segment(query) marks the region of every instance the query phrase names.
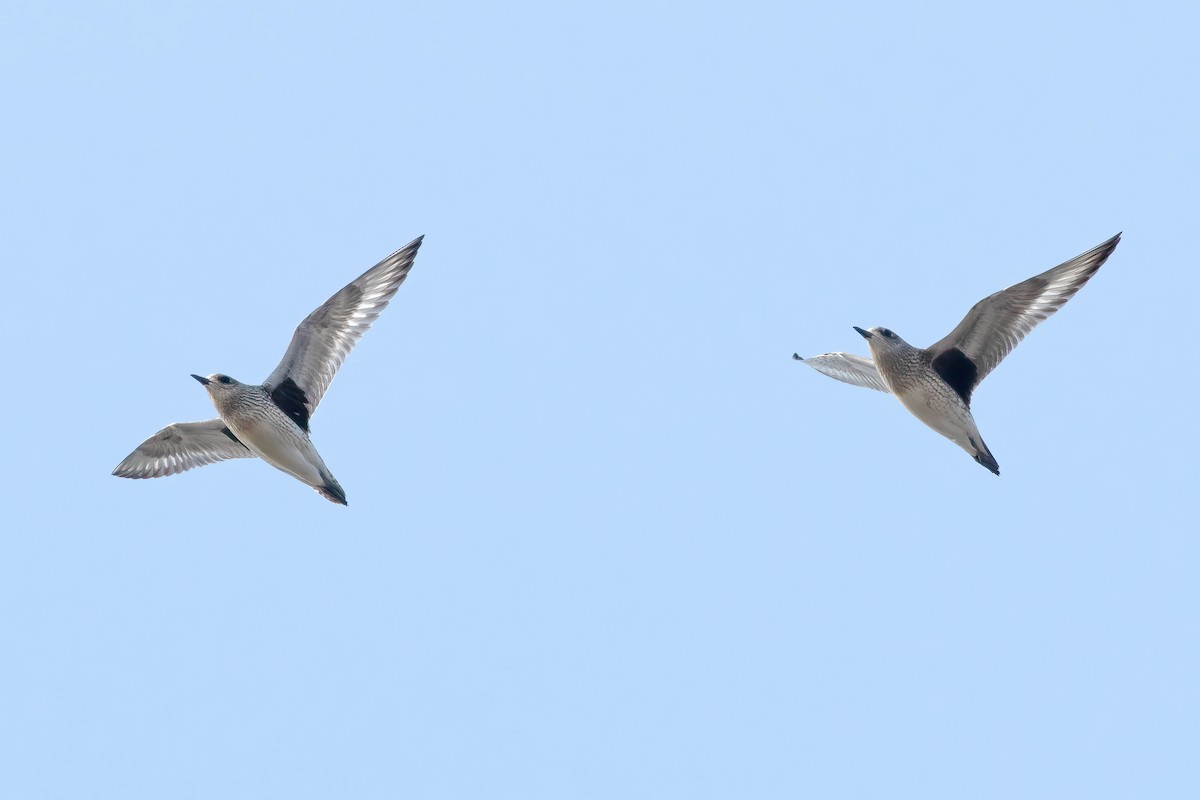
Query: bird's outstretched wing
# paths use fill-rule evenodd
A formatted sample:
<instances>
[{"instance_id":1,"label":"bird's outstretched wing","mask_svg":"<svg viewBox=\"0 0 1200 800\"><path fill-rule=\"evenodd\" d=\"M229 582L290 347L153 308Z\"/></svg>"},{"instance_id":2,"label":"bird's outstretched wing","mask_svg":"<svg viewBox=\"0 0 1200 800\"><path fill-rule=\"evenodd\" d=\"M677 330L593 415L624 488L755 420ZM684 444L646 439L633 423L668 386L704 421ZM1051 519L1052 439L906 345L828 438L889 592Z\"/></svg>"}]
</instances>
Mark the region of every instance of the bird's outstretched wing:
<instances>
[{"instance_id":1,"label":"bird's outstretched wing","mask_svg":"<svg viewBox=\"0 0 1200 800\"><path fill-rule=\"evenodd\" d=\"M934 368L968 399L971 392L1012 350L1036 325L1056 312L1084 285L1113 252L1121 237L1120 233L1096 247L1052 269L993 294L975 304L954 330L929 348Z\"/></svg>"},{"instance_id":2,"label":"bird's outstretched wing","mask_svg":"<svg viewBox=\"0 0 1200 800\"><path fill-rule=\"evenodd\" d=\"M336 373L354 346L383 310L407 276L424 237L419 237L386 258L332 296L300 323L281 362L263 384L276 404L304 430L308 430L308 422Z\"/></svg>"},{"instance_id":3,"label":"bird's outstretched wing","mask_svg":"<svg viewBox=\"0 0 1200 800\"><path fill-rule=\"evenodd\" d=\"M253 453L243 445L219 418L207 421L171 424L144 441L114 469L113 474L120 477L137 479L169 476L197 467L229 459L253 457Z\"/></svg>"},{"instance_id":4,"label":"bird's outstretched wing","mask_svg":"<svg viewBox=\"0 0 1200 800\"><path fill-rule=\"evenodd\" d=\"M844 382L889 393L889 391L874 363L870 359L850 353L834 352L803 359L797 354L793 354L793 358L828 376Z\"/></svg>"}]
</instances>

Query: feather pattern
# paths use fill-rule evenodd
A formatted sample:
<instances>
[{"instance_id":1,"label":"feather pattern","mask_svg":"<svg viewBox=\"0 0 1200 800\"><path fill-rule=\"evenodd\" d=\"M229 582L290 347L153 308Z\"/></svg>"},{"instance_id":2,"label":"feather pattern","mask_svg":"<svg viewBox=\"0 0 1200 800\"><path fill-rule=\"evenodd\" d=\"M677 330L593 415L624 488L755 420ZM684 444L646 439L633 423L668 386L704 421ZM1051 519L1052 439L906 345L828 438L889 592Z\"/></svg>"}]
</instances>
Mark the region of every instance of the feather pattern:
<instances>
[{"instance_id":1,"label":"feather pattern","mask_svg":"<svg viewBox=\"0 0 1200 800\"><path fill-rule=\"evenodd\" d=\"M297 328L282 360L262 385L279 404L281 395L294 399L291 407L285 407L286 401L279 405L306 430L307 420L313 414L338 370L353 348L387 305L409 273L423 237L419 237L386 258L336 293L304 319ZM303 422L296 418L302 406Z\"/></svg>"},{"instance_id":2,"label":"feather pattern","mask_svg":"<svg viewBox=\"0 0 1200 800\"><path fill-rule=\"evenodd\" d=\"M173 475L201 466L229 459L253 457L253 453L238 440L222 420L215 419L200 422L172 423L144 441L114 469L113 475L128 478L152 478Z\"/></svg>"}]
</instances>

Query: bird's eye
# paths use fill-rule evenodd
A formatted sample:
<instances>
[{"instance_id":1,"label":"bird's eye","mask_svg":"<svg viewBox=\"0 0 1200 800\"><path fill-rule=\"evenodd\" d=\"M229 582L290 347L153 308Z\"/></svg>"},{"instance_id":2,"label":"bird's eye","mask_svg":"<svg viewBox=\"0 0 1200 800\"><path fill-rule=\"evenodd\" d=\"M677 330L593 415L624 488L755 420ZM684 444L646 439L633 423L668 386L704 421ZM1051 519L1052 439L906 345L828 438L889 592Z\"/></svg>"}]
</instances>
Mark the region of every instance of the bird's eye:
<instances>
[{"instance_id":1,"label":"bird's eye","mask_svg":"<svg viewBox=\"0 0 1200 800\"><path fill-rule=\"evenodd\" d=\"M895 338L895 334L888 329L883 329L882 334L887 338Z\"/></svg>"},{"instance_id":2,"label":"bird's eye","mask_svg":"<svg viewBox=\"0 0 1200 800\"><path fill-rule=\"evenodd\" d=\"M232 379L228 376L223 375L218 377L218 382L226 385L230 383Z\"/></svg>"}]
</instances>

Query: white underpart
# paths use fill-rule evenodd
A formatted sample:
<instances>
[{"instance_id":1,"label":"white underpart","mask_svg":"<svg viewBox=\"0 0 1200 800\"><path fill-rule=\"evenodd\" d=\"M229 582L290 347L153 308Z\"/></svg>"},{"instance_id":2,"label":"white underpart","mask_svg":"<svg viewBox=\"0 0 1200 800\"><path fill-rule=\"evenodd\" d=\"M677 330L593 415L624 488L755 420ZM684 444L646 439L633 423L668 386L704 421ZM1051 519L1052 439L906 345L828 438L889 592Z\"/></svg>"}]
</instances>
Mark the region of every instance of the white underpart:
<instances>
[{"instance_id":1,"label":"white underpart","mask_svg":"<svg viewBox=\"0 0 1200 800\"><path fill-rule=\"evenodd\" d=\"M280 421L256 416L237 424L226 420L235 434L253 453L271 465L314 487L324 486L330 473L314 446L291 421L286 422L295 430L288 430L282 436Z\"/></svg>"},{"instance_id":2,"label":"white underpart","mask_svg":"<svg viewBox=\"0 0 1200 800\"><path fill-rule=\"evenodd\" d=\"M966 405L955 395L952 400L944 395L940 397L927 391L920 391L914 387L903 393L895 394L905 408L927 426L954 442L973 456L982 440L972 415ZM977 445L971 443L972 438Z\"/></svg>"}]
</instances>

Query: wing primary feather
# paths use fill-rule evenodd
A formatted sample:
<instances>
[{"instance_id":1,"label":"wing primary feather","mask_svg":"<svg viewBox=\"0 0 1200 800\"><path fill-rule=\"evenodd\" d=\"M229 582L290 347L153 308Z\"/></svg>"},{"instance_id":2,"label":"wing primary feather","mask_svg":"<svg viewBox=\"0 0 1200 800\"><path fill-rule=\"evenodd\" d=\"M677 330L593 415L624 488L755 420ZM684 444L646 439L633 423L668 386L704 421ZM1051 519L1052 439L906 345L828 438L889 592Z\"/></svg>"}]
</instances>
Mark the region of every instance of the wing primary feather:
<instances>
[{"instance_id":1,"label":"wing primary feather","mask_svg":"<svg viewBox=\"0 0 1200 800\"><path fill-rule=\"evenodd\" d=\"M299 324L280 363L266 380L264 386L281 409L307 430L308 420L315 411L333 378L349 353L388 304L408 275L423 240L423 235L396 251L338 291Z\"/></svg>"},{"instance_id":2,"label":"wing primary feather","mask_svg":"<svg viewBox=\"0 0 1200 800\"><path fill-rule=\"evenodd\" d=\"M949 354L956 349L976 370L972 382L965 386L965 397L1039 324L1057 311L1086 284L1112 253L1122 237L1119 233L1099 245L1047 271L988 296L974 305L960 323L945 337L928 348L935 364L941 359L950 358L954 363L956 377L962 372L958 357ZM964 388L954 387L964 396Z\"/></svg>"},{"instance_id":3,"label":"wing primary feather","mask_svg":"<svg viewBox=\"0 0 1200 800\"><path fill-rule=\"evenodd\" d=\"M112 471L118 477L140 479L168 476L227 459L253 457L253 453L245 447L219 418L202 422L176 423L167 426L144 441Z\"/></svg>"}]
</instances>

